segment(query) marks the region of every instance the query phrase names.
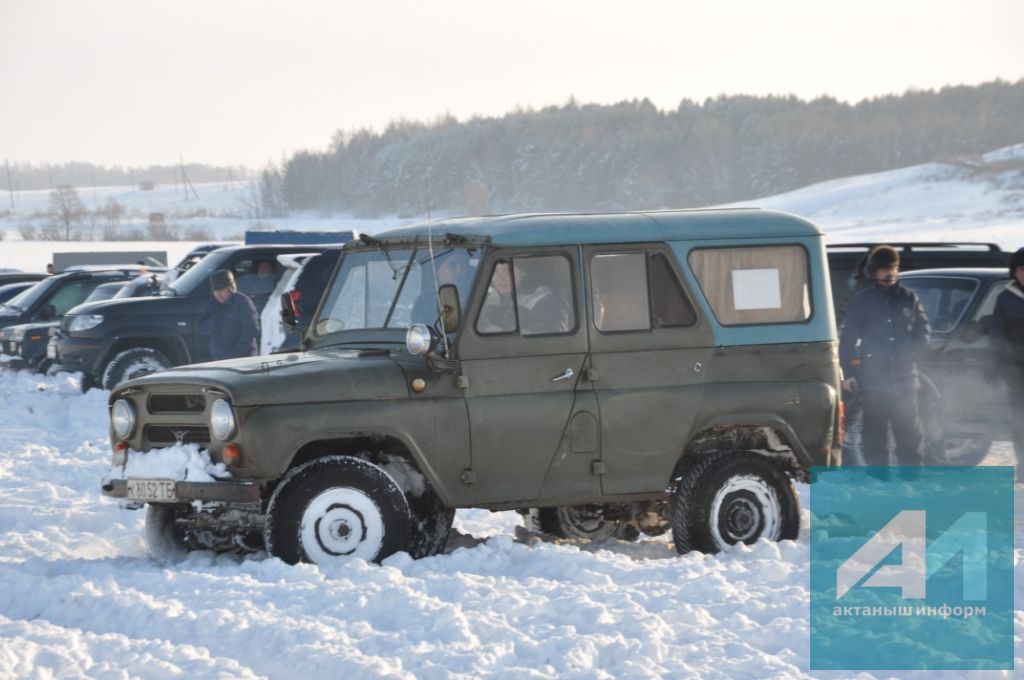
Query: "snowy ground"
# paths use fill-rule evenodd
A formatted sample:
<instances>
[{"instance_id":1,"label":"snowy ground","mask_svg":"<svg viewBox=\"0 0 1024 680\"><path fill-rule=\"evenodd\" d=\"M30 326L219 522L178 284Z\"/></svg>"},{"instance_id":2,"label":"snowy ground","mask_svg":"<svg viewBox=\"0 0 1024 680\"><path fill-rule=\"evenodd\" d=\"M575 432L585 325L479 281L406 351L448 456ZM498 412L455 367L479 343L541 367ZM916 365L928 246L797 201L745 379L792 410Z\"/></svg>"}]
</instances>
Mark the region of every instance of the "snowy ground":
<instances>
[{"instance_id":1,"label":"snowy ground","mask_svg":"<svg viewBox=\"0 0 1024 680\"><path fill-rule=\"evenodd\" d=\"M98 493L109 462L104 391L81 394L73 376L41 377L0 372L0 583L0 678L287 678L304 677L727 678L808 677L809 587L808 486L800 486L804 525L797 542L761 543L718 556L676 555L667 536L632 544L517 541L518 514L460 510L448 554L415 561L400 553L379 566L359 562L334 571L308 566L290 566L261 554L246 559L197 552L180 564L162 564L147 557L142 541L143 512L122 509ZM1021 515L1024 486L1017 485L1015 665L1024 668L1024 564L1024 522ZM986 463L1012 463L1010 444L999 442ZM1013 677L1011 672L978 677Z\"/></svg>"}]
</instances>

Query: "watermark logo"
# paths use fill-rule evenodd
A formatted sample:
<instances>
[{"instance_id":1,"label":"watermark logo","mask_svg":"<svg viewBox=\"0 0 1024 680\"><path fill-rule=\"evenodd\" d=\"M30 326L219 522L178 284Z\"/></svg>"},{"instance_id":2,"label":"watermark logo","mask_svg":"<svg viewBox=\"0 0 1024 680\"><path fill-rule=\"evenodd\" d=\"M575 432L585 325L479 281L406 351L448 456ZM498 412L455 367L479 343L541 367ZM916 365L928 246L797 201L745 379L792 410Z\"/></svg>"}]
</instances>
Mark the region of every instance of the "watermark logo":
<instances>
[{"instance_id":1,"label":"watermark logo","mask_svg":"<svg viewBox=\"0 0 1024 680\"><path fill-rule=\"evenodd\" d=\"M811 668L817 670L1012 669L1013 619L1013 500L1012 467L936 468L814 468L811 473Z\"/></svg>"}]
</instances>

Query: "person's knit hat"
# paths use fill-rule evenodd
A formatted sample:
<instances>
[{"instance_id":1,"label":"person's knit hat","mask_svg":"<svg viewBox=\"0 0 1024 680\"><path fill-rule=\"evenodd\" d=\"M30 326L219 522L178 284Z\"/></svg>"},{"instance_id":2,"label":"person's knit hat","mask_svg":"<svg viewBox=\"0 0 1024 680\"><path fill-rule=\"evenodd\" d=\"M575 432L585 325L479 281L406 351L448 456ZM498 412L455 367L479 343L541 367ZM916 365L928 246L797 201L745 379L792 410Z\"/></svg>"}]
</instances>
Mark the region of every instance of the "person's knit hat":
<instances>
[{"instance_id":1,"label":"person's knit hat","mask_svg":"<svg viewBox=\"0 0 1024 680\"><path fill-rule=\"evenodd\" d=\"M1024 246L1015 252L1011 257L1009 267L1009 275L1014 278L1016 269L1020 267L1024 267Z\"/></svg>"},{"instance_id":2,"label":"person's knit hat","mask_svg":"<svg viewBox=\"0 0 1024 680\"><path fill-rule=\"evenodd\" d=\"M237 291L236 283L233 274L230 270L221 269L211 273L209 280L212 290L215 291L227 288L233 293Z\"/></svg>"},{"instance_id":3,"label":"person's knit hat","mask_svg":"<svg viewBox=\"0 0 1024 680\"><path fill-rule=\"evenodd\" d=\"M875 247L869 252L865 268L865 270L869 276L873 277L876 272L881 269L899 265L900 260L898 251L890 245L880 245Z\"/></svg>"}]
</instances>

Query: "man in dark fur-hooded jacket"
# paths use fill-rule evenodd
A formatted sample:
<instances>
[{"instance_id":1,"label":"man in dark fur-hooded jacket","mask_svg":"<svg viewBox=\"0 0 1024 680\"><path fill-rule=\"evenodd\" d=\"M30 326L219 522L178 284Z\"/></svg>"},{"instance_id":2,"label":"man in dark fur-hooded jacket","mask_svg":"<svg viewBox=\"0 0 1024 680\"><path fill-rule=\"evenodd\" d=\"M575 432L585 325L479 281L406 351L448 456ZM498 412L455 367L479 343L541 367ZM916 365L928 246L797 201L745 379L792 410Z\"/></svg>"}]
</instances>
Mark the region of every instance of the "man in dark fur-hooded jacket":
<instances>
[{"instance_id":1,"label":"man in dark fur-hooded jacket","mask_svg":"<svg viewBox=\"0 0 1024 680\"><path fill-rule=\"evenodd\" d=\"M862 448L865 465L885 466L889 463L888 433L891 427L896 446L895 452L898 465L922 465L924 457L924 439L917 401L917 359L926 348L930 329L928 320L916 294L898 283L899 254L893 247L885 245L876 247L869 253L865 270L873 285L856 294L847 311L840 338L840 358L844 373L844 389L860 391L863 411Z\"/></svg>"},{"instance_id":2,"label":"man in dark fur-hooded jacket","mask_svg":"<svg viewBox=\"0 0 1024 680\"><path fill-rule=\"evenodd\" d=\"M1012 279L997 299L990 325L989 377L991 382L996 383L1001 375L1009 390L1011 415L1010 419L1017 461L1016 477L1018 481L1024 480L1024 247L1012 254L1009 270Z\"/></svg>"}]
</instances>

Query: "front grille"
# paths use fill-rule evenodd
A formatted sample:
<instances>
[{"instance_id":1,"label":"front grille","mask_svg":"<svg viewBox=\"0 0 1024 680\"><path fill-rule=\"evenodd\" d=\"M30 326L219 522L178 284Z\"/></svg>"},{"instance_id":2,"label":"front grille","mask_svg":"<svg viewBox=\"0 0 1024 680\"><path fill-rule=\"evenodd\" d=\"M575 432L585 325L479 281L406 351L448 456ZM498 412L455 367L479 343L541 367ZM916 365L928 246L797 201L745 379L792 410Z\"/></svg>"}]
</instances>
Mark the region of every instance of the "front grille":
<instances>
[{"instance_id":1,"label":"front grille","mask_svg":"<svg viewBox=\"0 0 1024 680\"><path fill-rule=\"evenodd\" d=\"M148 400L148 411L153 414L166 413L201 413L205 411L205 399L203 394L152 394Z\"/></svg>"},{"instance_id":2,"label":"front grille","mask_svg":"<svg viewBox=\"0 0 1024 680\"><path fill-rule=\"evenodd\" d=\"M12 341L4 341L2 344L2 353L16 356L20 354L20 350L19 343Z\"/></svg>"},{"instance_id":3,"label":"front grille","mask_svg":"<svg viewBox=\"0 0 1024 680\"><path fill-rule=\"evenodd\" d=\"M189 444L187 443L208 444L210 440L209 427L194 425L149 425L145 431L145 437L152 445L173 445L178 443Z\"/></svg>"}]
</instances>

